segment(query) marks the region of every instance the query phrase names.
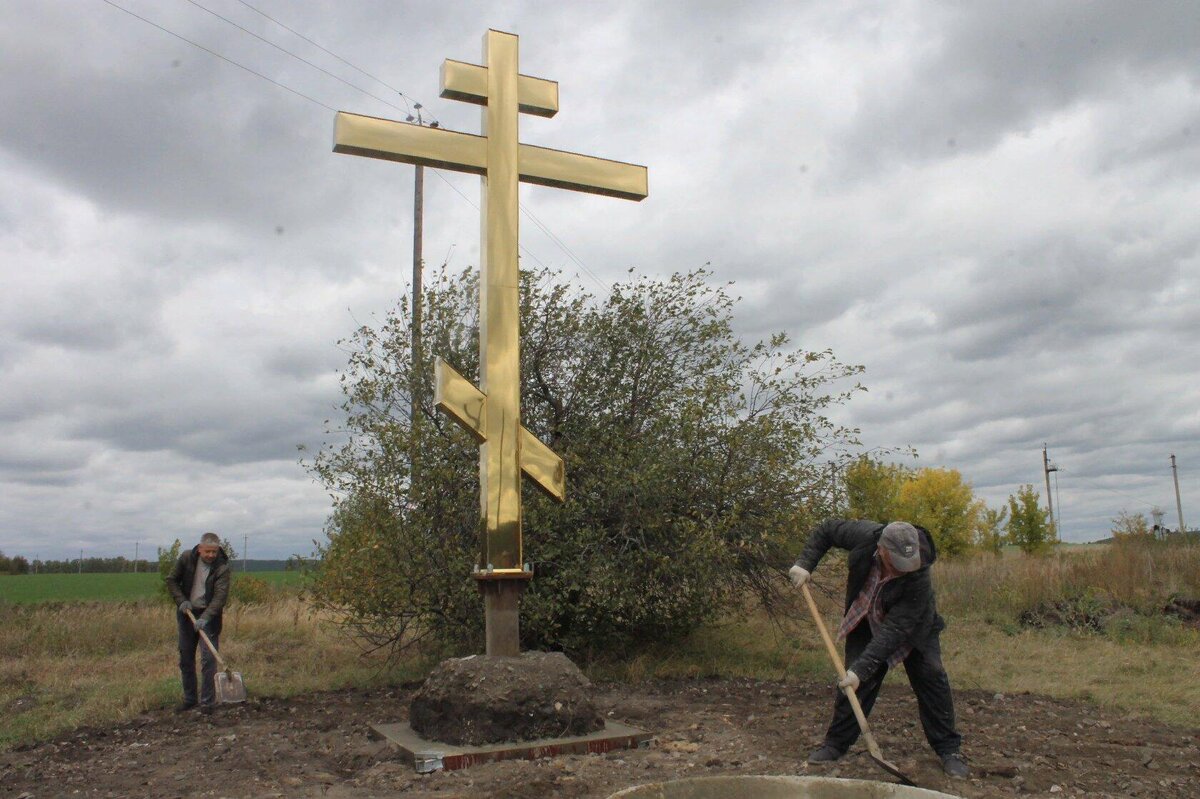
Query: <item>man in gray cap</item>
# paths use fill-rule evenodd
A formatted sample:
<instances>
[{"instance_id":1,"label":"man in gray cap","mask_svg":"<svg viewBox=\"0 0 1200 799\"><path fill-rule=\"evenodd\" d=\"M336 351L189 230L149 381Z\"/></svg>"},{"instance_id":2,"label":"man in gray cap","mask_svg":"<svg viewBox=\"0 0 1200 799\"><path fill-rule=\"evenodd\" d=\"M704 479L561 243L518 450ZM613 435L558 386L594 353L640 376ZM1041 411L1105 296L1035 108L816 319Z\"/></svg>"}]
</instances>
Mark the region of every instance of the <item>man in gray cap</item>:
<instances>
[{"instance_id":1,"label":"man in gray cap","mask_svg":"<svg viewBox=\"0 0 1200 799\"><path fill-rule=\"evenodd\" d=\"M830 520L815 529L789 574L795 587L804 585L825 553L832 547L848 550L848 578L844 614L837 637L845 641L846 677L837 687L854 690L866 715L870 713L889 668L903 662L911 686L917 698L920 719L927 741L941 759L946 775L965 779L970 772L960 752L961 736L957 733L950 683L942 663L939 635L946 625L938 612L929 571L937 553L929 532L906 522L883 524L868 521ZM822 745L807 758L810 763L824 763L839 760L861 733L848 699L839 690L833 717Z\"/></svg>"}]
</instances>

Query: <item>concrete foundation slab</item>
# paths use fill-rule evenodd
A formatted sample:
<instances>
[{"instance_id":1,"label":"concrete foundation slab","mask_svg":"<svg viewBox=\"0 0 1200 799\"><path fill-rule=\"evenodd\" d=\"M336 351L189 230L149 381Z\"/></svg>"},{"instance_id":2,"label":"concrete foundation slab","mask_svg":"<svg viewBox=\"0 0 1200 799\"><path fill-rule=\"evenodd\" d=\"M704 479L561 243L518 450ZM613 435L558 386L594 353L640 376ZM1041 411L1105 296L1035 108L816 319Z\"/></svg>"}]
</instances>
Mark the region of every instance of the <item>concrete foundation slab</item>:
<instances>
[{"instance_id":1,"label":"concrete foundation slab","mask_svg":"<svg viewBox=\"0 0 1200 799\"><path fill-rule=\"evenodd\" d=\"M641 748L649 745L652 734L643 730L608 720L605 729L582 736L501 743L478 746L461 746L426 740L413 731L408 723L375 724L371 728L374 733L385 739L401 752L405 760L411 759L415 770L421 774L441 770L455 770L482 763L510 759L534 759L565 754L602 753L622 749Z\"/></svg>"},{"instance_id":2,"label":"concrete foundation slab","mask_svg":"<svg viewBox=\"0 0 1200 799\"><path fill-rule=\"evenodd\" d=\"M745 796L760 799L960 799L953 795L921 788L881 782L820 777L760 776L724 776L695 778L649 784L628 788L611 795L608 799L740 799Z\"/></svg>"}]
</instances>

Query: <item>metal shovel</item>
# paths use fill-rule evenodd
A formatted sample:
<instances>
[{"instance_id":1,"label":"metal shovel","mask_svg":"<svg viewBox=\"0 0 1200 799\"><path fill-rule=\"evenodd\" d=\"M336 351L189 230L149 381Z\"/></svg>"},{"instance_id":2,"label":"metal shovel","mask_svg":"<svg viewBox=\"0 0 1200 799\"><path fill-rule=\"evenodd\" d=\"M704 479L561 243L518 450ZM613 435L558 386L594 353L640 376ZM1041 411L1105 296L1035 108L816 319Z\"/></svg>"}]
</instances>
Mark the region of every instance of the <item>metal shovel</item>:
<instances>
[{"instance_id":1,"label":"metal shovel","mask_svg":"<svg viewBox=\"0 0 1200 799\"><path fill-rule=\"evenodd\" d=\"M866 718L854 690L847 687L844 692L852 708L867 746L870 757L879 766L900 780L902 784L916 787L916 783L894 764L884 759L881 751L869 729ZM820 634L840 680L845 678L846 671L839 653L827 630L807 584L803 584L801 589L815 624Z\"/></svg>"},{"instance_id":2,"label":"metal shovel","mask_svg":"<svg viewBox=\"0 0 1200 799\"><path fill-rule=\"evenodd\" d=\"M215 693L217 702L224 703L238 703L246 701L247 694L241 673L231 671L207 635L203 630L196 629L202 640L216 660L221 670L215 676ZM186 615L195 626L196 620L190 610L185 610Z\"/></svg>"}]
</instances>

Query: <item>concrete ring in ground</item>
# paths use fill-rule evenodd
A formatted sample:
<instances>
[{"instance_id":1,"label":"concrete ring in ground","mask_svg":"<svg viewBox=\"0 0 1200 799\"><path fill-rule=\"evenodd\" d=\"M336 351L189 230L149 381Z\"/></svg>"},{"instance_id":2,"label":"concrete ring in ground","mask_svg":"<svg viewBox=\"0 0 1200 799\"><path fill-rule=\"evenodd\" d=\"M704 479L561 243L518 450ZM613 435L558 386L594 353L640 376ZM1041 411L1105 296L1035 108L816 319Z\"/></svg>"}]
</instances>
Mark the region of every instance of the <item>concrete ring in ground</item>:
<instances>
[{"instance_id":1,"label":"concrete ring in ground","mask_svg":"<svg viewBox=\"0 0 1200 799\"><path fill-rule=\"evenodd\" d=\"M926 789L872 781L818 777L758 776L719 776L686 779L648 784L628 788L611 795L608 799L733 799L737 797L754 797L758 799L961 799L952 795Z\"/></svg>"}]
</instances>

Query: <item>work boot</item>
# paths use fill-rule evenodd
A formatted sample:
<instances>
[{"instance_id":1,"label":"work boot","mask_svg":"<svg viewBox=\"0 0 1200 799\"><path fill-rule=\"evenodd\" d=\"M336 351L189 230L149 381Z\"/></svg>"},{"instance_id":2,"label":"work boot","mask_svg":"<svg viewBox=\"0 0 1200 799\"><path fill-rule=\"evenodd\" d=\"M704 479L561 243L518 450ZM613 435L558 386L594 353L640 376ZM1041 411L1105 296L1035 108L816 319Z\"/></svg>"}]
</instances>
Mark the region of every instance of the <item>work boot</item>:
<instances>
[{"instance_id":1,"label":"work boot","mask_svg":"<svg viewBox=\"0 0 1200 799\"><path fill-rule=\"evenodd\" d=\"M215 709L215 704L203 704L200 708L200 713L206 716L210 716L214 713Z\"/></svg>"},{"instance_id":2,"label":"work boot","mask_svg":"<svg viewBox=\"0 0 1200 799\"><path fill-rule=\"evenodd\" d=\"M828 763L836 761L844 754L831 745L824 743L821 747L811 753L806 761L811 764L817 764Z\"/></svg>"},{"instance_id":3,"label":"work boot","mask_svg":"<svg viewBox=\"0 0 1200 799\"><path fill-rule=\"evenodd\" d=\"M183 713L188 711L195 707L197 703L184 701L174 707L174 712L179 713Z\"/></svg>"},{"instance_id":4,"label":"work boot","mask_svg":"<svg viewBox=\"0 0 1200 799\"><path fill-rule=\"evenodd\" d=\"M942 763L944 772L948 777L963 779L969 777L970 772L965 760L961 754L957 752L953 752L942 757Z\"/></svg>"}]
</instances>

